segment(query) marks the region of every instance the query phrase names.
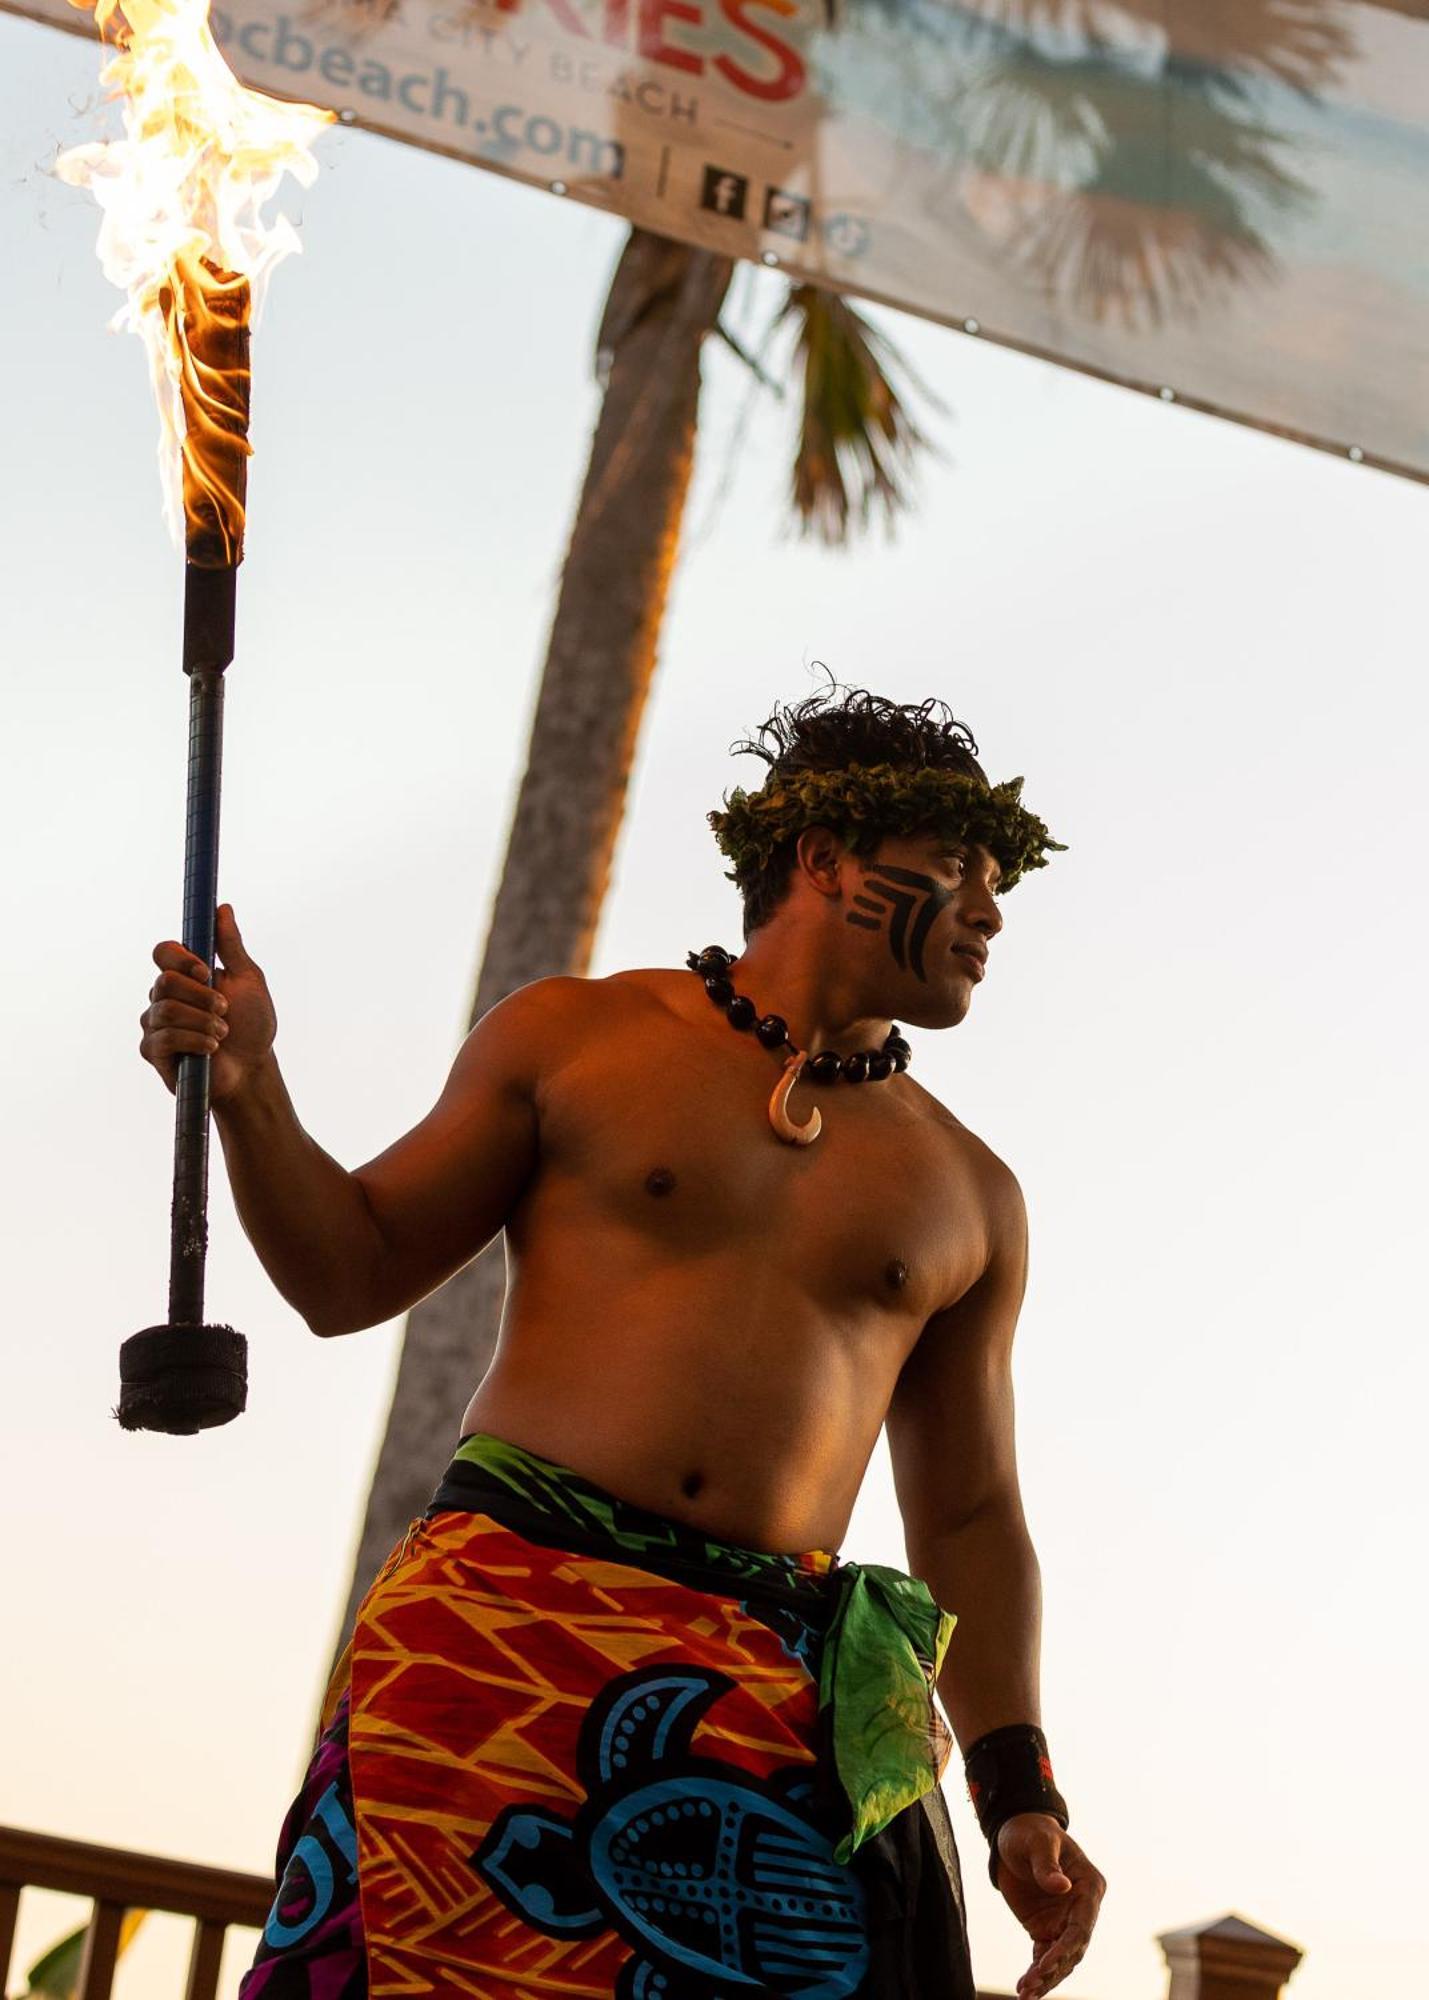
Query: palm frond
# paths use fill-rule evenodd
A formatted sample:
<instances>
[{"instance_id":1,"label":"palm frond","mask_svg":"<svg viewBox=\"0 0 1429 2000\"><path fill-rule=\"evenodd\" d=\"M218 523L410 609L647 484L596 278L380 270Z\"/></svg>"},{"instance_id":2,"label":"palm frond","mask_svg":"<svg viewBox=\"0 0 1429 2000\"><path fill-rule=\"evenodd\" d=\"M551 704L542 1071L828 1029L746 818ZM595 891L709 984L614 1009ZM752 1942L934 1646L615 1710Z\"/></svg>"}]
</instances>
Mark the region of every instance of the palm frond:
<instances>
[{"instance_id":1,"label":"palm frond","mask_svg":"<svg viewBox=\"0 0 1429 2000\"><path fill-rule=\"evenodd\" d=\"M1331 83L1357 50L1344 0L1198 0L1169 17L1165 0L962 0L970 10L998 26L1021 34L1052 33L1093 42L1116 43L1118 23L1130 23L1160 36L1174 20L1174 55L1218 69L1241 69L1267 76L1307 96Z\"/></svg>"},{"instance_id":2,"label":"palm frond","mask_svg":"<svg viewBox=\"0 0 1429 2000\"><path fill-rule=\"evenodd\" d=\"M793 285L776 319L796 326L794 365L800 396L800 422L791 483L791 506L802 535L815 535L828 546L845 546L854 530L866 528L877 506L891 532L896 517L912 505L912 480L921 454L937 449L913 421L896 381L900 376L939 412L946 408L916 378L895 345L840 295L809 285Z\"/></svg>"},{"instance_id":3,"label":"palm frond","mask_svg":"<svg viewBox=\"0 0 1429 2000\"><path fill-rule=\"evenodd\" d=\"M1239 286L1268 280L1277 271L1272 221L1304 209L1313 192L1283 161L1296 150L1284 135L1255 119L1211 73L1170 58L1150 72L1115 61L1105 64L1084 97L1094 107L1104 137L1092 172L1071 188L1055 179L1023 182L1016 191L1019 220L1002 237L1002 248L1014 263L1064 306L1096 321L1118 320L1133 332L1192 317Z\"/></svg>"},{"instance_id":4,"label":"palm frond","mask_svg":"<svg viewBox=\"0 0 1429 2000\"><path fill-rule=\"evenodd\" d=\"M1007 248L1023 269L1063 303L1095 322L1117 318L1129 331L1142 331L1175 320L1185 321L1241 285L1270 278L1277 267L1273 252L1220 179L1192 159L1178 165L1176 206L1161 206L1125 192L1125 184L1145 185L1115 153L1095 181L1044 206L1013 237Z\"/></svg>"},{"instance_id":5,"label":"palm frond","mask_svg":"<svg viewBox=\"0 0 1429 2000\"><path fill-rule=\"evenodd\" d=\"M1054 60L1028 43L1008 44L996 58L972 71L950 96L950 108L960 151L968 166L980 172L1057 185L1072 185L1088 176L1109 140L1108 115L1099 100L1118 85L1117 71L1081 61Z\"/></svg>"},{"instance_id":6,"label":"palm frond","mask_svg":"<svg viewBox=\"0 0 1429 2000\"><path fill-rule=\"evenodd\" d=\"M79 1978L89 1926L86 1922L50 1947L30 1968L27 1975L27 1990L22 2000L73 2000L78 1991ZM121 1922L118 1950L121 1957L150 1912L142 1908L127 1910Z\"/></svg>"}]
</instances>

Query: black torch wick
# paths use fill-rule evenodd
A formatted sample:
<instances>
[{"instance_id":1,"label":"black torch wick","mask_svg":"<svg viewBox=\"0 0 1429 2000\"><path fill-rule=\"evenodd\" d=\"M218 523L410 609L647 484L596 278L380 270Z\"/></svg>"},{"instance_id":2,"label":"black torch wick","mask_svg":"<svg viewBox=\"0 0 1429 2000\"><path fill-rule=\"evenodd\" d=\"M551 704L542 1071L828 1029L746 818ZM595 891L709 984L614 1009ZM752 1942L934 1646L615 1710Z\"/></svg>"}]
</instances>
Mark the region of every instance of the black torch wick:
<instances>
[{"instance_id":1,"label":"black torch wick","mask_svg":"<svg viewBox=\"0 0 1429 2000\"><path fill-rule=\"evenodd\" d=\"M182 940L188 952L214 967L225 669L233 660L237 570L242 551L231 524L241 520L248 446L248 294L246 282L206 265L186 273L180 291L202 285L208 311L180 321L189 440L183 460L189 558L185 574L183 664L190 686ZM204 1323L211 1062L207 1055L188 1053L177 1062L168 1324L144 1328L121 1344L118 1419L123 1428L188 1434L229 1421L244 1409L247 1395L246 1342L231 1326ZM169 295L166 315L183 302Z\"/></svg>"}]
</instances>

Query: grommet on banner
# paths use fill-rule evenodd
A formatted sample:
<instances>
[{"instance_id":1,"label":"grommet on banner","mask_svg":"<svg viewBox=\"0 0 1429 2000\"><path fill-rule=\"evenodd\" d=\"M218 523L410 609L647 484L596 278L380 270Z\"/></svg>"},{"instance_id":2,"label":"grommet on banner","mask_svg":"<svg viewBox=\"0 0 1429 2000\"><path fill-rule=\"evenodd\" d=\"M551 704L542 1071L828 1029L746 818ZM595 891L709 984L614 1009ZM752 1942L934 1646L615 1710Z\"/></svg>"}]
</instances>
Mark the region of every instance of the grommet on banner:
<instances>
[{"instance_id":1,"label":"grommet on banner","mask_svg":"<svg viewBox=\"0 0 1429 2000\"><path fill-rule=\"evenodd\" d=\"M338 111L337 115L339 122L345 125L350 125L355 122L356 114L352 108L344 107Z\"/></svg>"},{"instance_id":2,"label":"grommet on banner","mask_svg":"<svg viewBox=\"0 0 1429 2000\"><path fill-rule=\"evenodd\" d=\"M549 185L549 191L555 195L564 196L568 191L567 184L562 180L554 180Z\"/></svg>"},{"instance_id":3,"label":"grommet on banner","mask_svg":"<svg viewBox=\"0 0 1429 2000\"><path fill-rule=\"evenodd\" d=\"M1176 393L1173 388L1166 386L1162 386L1159 391L1160 400L1170 402L1176 400Z\"/></svg>"},{"instance_id":4,"label":"grommet on banner","mask_svg":"<svg viewBox=\"0 0 1429 2000\"><path fill-rule=\"evenodd\" d=\"M1363 449L1356 445L1348 448L1347 456L1352 462L1359 463L1363 462L1364 456Z\"/></svg>"},{"instance_id":5,"label":"grommet on banner","mask_svg":"<svg viewBox=\"0 0 1429 2000\"><path fill-rule=\"evenodd\" d=\"M980 322L975 318L970 317L964 319L962 325L965 332L971 335L977 335L980 331Z\"/></svg>"},{"instance_id":6,"label":"grommet on banner","mask_svg":"<svg viewBox=\"0 0 1429 2000\"><path fill-rule=\"evenodd\" d=\"M761 261L767 266L775 267L779 265L780 261L778 254L769 249L762 252Z\"/></svg>"}]
</instances>

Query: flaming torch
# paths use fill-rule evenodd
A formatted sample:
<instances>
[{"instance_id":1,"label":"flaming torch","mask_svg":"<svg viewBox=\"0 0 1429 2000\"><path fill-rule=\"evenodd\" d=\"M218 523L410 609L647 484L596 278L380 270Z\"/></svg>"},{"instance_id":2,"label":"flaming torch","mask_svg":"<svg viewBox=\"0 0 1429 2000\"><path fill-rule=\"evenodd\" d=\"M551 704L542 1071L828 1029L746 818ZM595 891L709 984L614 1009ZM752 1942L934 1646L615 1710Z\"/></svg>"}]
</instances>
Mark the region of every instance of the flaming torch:
<instances>
[{"instance_id":1,"label":"flaming torch","mask_svg":"<svg viewBox=\"0 0 1429 2000\"><path fill-rule=\"evenodd\" d=\"M56 162L63 180L91 188L103 211L98 249L105 274L128 295L111 325L136 331L145 343L160 413L160 464L167 520L186 553L182 665L190 681L183 935L184 947L211 965L214 953L224 674L233 657L237 571L243 555L249 408L249 336L271 268L299 244L287 221L266 222L261 213L286 171L308 186L316 172L309 145L332 115L316 107L278 102L238 83L209 32L208 0L95 0L97 30L114 51L100 77L108 95L122 106L124 138L76 147ZM119 1421L123 1427L187 1434L228 1421L246 1406L246 1342L231 1326L204 1323L209 1121L209 1057L190 1053L178 1058L168 1322L134 1334L121 1345Z\"/></svg>"}]
</instances>

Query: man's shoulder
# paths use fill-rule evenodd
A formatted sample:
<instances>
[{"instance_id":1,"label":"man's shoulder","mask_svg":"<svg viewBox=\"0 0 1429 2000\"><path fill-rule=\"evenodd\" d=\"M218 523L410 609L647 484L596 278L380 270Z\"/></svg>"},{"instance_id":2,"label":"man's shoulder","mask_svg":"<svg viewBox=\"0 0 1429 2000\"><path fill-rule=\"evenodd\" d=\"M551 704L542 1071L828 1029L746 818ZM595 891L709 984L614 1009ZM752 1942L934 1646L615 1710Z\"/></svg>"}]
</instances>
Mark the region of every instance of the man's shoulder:
<instances>
[{"instance_id":1,"label":"man's shoulder","mask_svg":"<svg viewBox=\"0 0 1429 2000\"><path fill-rule=\"evenodd\" d=\"M988 1223L991 1238L1015 1237L1026 1228L1025 1204L1021 1186L1011 1166L985 1140L921 1083L915 1085L914 1107L944 1147L950 1182L965 1188L971 1182Z\"/></svg>"},{"instance_id":2,"label":"man's shoulder","mask_svg":"<svg viewBox=\"0 0 1429 2000\"><path fill-rule=\"evenodd\" d=\"M986 1141L918 1080L910 1075L904 1078L905 1085L913 1087L908 1093L911 1110L945 1138L950 1158L960 1165L970 1164L991 1183L1003 1185L1016 1182L1011 1168Z\"/></svg>"},{"instance_id":3,"label":"man's shoulder","mask_svg":"<svg viewBox=\"0 0 1429 2000\"><path fill-rule=\"evenodd\" d=\"M666 1005L674 998L686 994L692 987L692 978L688 969L669 967L622 968L588 984L605 987L617 1000L637 996Z\"/></svg>"},{"instance_id":4,"label":"man's shoulder","mask_svg":"<svg viewBox=\"0 0 1429 2000\"><path fill-rule=\"evenodd\" d=\"M490 1011L512 1035L543 1038L555 1034L566 1036L586 1028L606 1027L658 1006L668 1011L690 977L672 968L646 968L616 971L604 976L556 975L540 978L519 987Z\"/></svg>"}]
</instances>

